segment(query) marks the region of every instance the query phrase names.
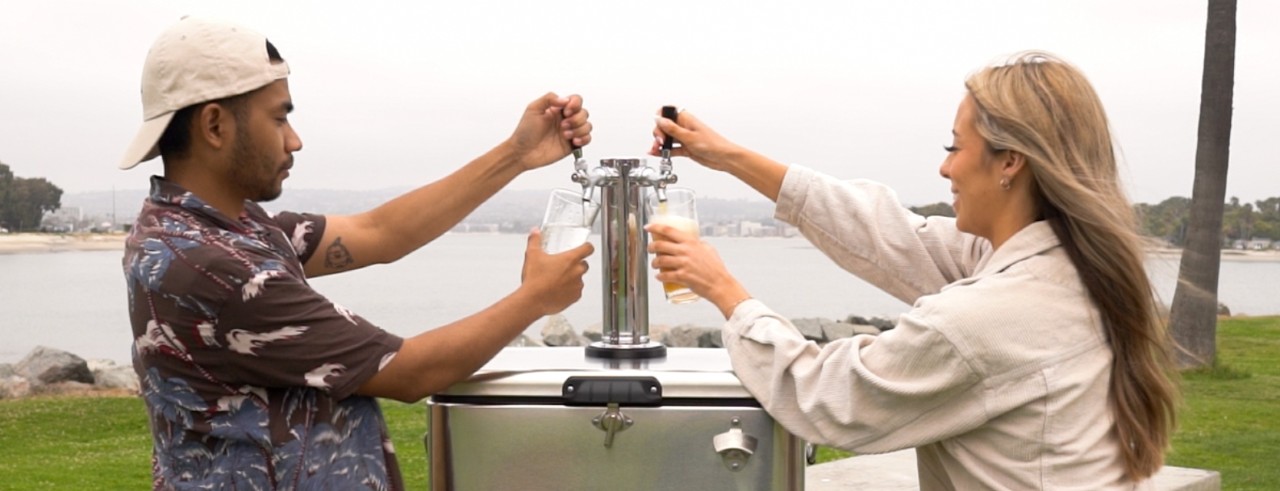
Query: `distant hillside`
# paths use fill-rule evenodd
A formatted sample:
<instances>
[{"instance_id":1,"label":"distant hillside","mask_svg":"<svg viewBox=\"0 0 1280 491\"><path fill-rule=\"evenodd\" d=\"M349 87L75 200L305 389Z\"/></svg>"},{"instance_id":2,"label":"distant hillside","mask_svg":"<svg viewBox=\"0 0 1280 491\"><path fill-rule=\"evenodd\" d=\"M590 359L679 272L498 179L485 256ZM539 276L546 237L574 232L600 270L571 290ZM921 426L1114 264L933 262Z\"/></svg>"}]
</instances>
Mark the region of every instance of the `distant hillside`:
<instances>
[{"instance_id":1,"label":"distant hillside","mask_svg":"<svg viewBox=\"0 0 1280 491\"><path fill-rule=\"evenodd\" d=\"M302 211L326 214L345 214L368 210L408 190L407 188L358 191L345 190L287 189L279 199L262 205L269 211L275 212L283 210ZM503 190L464 219L464 223L479 224L506 224L501 228L523 231L540 222L550 190ZM139 190L100 191L64 194L61 200L64 212L77 207L85 218L93 218L98 221L109 221L114 210L117 223L132 223L147 191ZM700 221L706 224L726 222L753 221L772 224L773 204L763 200L701 198L698 204Z\"/></svg>"}]
</instances>

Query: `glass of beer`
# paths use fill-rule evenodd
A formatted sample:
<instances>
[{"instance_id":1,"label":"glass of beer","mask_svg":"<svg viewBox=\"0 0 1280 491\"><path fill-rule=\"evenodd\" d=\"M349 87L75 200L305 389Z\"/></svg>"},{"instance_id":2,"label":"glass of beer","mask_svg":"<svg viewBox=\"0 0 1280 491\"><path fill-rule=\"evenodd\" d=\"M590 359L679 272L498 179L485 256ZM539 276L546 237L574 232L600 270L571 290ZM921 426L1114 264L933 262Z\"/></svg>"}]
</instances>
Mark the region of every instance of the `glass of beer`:
<instances>
[{"instance_id":1,"label":"glass of beer","mask_svg":"<svg viewBox=\"0 0 1280 491\"><path fill-rule=\"evenodd\" d=\"M687 188L669 188L665 190L666 200L661 202L655 192L649 192L646 200L648 216L647 223L667 225L679 229L696 237L699 233L694 192ZM663 287L668 302L676 304L693 302L701 298L684 284L664 282Z\"/></svg>"},{"instance_id":2,"label":"glass of beer","mask_svg":"<svg viewBox=\"0 0 1280 491\"><path fill-rule=\"evenodd\" d=\"M541 248L549 254L561 253L585 243L589 237L598 206L593 203L584 201L582 193L576 190L554 189L549 199L541 226Z\"/></svg>"}]
</instances>

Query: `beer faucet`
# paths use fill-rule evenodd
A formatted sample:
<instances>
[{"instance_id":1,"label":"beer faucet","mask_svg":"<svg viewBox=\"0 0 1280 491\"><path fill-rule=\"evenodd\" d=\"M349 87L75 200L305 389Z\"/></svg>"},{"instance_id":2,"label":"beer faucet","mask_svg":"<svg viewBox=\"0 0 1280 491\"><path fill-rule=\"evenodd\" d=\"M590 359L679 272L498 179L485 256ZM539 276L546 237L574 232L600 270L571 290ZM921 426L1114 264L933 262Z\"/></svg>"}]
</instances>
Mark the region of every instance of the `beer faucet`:
<instances>
[{"instance_id":1,"label":"beer faucet","mask_svg":"<svg viewBox=\"0 0 1280 491\"><path fill-rule=\"evenodd\" d=\"M593 201L593 195L596 188L607 184L617 177L617 170L599 166L589 168L581 147L572 144L572 153L575 159L574 166L575 170L571 177L572 181L582 186L583 211L584 225L590 227L599 209L599 205Z\"/></svg>"},{"instance_id":2,"label":"beer faucet","mask_svg":"<svg viewBox=\"0 0 1280 491\"><path fill-rule=\"evenodd\" d=\"M661 148L661 160L659 166L658 174L656 178L650 179L655 190L655 194L659 202L666 203L666 196L665 189L667 184L673 184L677 182L677 177L673 172L671 157L671 150L673 146L674 140L672 136L664 134L663 142ZM675 123L678 116L678 110L673 106L663 106L661 110L661 116Z\"/></svg>"}]
</instances>

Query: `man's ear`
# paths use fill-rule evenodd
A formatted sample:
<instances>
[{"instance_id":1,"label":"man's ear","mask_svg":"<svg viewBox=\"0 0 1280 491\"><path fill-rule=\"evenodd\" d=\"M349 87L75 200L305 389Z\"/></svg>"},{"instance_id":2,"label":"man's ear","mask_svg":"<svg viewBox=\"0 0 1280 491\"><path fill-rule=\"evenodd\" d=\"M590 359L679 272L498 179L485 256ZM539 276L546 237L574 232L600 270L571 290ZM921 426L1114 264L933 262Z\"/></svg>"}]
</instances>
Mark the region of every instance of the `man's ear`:
<instances>
[{"instance_id":1,"label":"man's ear","mask_svg":"<svg viewBox=\"0 0 1280 491\"><path fill-rule=\"evenodd\" d=\"M197 140L201 143L215 150L223 148L230 143L230 139L235 130L234 125L234 116L228 107L218 103L209 103L202 106L193 120L194 129L193 134L193 144Z\"/></svg>"}]
</instances>

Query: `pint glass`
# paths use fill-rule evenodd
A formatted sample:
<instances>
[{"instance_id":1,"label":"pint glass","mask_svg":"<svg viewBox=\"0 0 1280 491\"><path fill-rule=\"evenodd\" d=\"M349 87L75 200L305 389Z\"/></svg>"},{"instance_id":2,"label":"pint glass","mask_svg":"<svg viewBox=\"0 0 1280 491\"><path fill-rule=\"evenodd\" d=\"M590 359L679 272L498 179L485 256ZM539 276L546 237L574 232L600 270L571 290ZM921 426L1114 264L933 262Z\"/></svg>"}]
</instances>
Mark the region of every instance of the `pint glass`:
<instances>
[{"instance_id":1,"label":"pint glass","mask_svg":"<svg viewBox=\"0 0 1280 491\"><path fill-rule=\"evenodd\" d=\"M690 188L669 188L665 190L666 202L659 201L656 194L652 192L648 193L647 199L648 223L661 224L667 225L697 236L699 232L694 193ZM663 287L667 300L673 304L687 303L697 301L700 297L686 286L678 283L664 282Z\"/></svg>"},{"instance_id":2,"label":"pint glass","mask_svg":"<svg viewBox=\"0 0 1280 491\"><path fill-rule=\"evenodd\" d=\"M557 254L578 246L586 242L591 230L598 206L593 203L583 201L581 192L564 189L555 189L550 196L541 226L541 248L549 254Z\"/></svg>"}]
</instances>

